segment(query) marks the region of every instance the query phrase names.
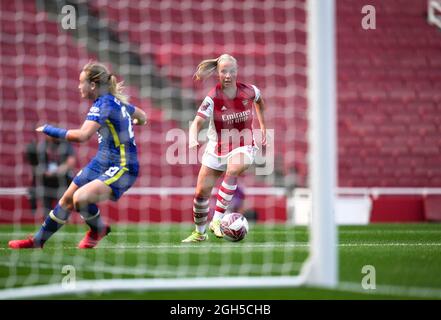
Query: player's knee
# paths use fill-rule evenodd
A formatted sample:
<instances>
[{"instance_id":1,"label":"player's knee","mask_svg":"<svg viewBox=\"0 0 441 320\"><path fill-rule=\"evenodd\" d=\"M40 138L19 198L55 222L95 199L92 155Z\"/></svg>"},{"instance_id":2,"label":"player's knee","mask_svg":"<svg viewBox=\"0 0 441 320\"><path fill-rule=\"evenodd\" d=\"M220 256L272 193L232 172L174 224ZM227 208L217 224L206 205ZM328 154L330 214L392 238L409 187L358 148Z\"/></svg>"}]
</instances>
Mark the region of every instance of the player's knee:
<instances>
[{"instance_id":1,"label":"player's knee","mask_svg":"<svg viewBox=\"0 0 441 320\"><path fill-rule=\"evenodd\" d=\"M85 193L76 191L73 196L73 207L78 211L85 206L87 206L88 202L87 196Z\"/></svg>"},{"instance_id":2,"label":"player's knee","mask_svg":"<svg viewBox=\"0 0 441 320\"><path fill-rule=\"evenodd\" d=\"M249 168L249 164L243 164L241 165L234 165L228 166L226 171L226 175L231 176L237 177L239 176L245 171Z\"/></svg>"},{"instance_id":3,"label":"player's knee","mask_svg":"<svg viewBox=\"0 0 441 320\"><path fill-rule=\"evenodd\" d=\"M240 175L243 170L243 168L239 168L235 167L233 168L228 168L226 172L226 175L231 176L232 176L236 177Z\"/></svg>"}]
</instances>

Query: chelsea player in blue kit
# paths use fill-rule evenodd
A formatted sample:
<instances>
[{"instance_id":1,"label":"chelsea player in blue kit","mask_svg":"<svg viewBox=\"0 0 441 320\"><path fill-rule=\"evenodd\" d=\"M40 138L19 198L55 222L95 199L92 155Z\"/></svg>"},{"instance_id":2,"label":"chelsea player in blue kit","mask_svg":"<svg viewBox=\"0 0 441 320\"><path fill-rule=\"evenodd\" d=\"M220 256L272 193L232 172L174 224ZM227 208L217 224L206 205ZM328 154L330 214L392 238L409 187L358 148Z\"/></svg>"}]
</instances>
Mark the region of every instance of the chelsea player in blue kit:
<instances>
[{"instance_id":1,"label":"chelsea player in blue kit","mask_svg":"<svg viewBox=\"0 0 441 320\"><path fill-rule=\"evenodd\" d=\"M50 213L39 230L35 235L23 240L13 240L9 241L9 247L14 249L29 248L42 248L47 240L66 223L72 210L78 211L90 229L79 243L78 248L94 248L100 240L110 232L110 227L102 221L97 203L108 199L116 201L133 185L138 175L138 166L137 151L132 124L142 125L146 124L146 115L142 110L128 103L127 98L122 92L122 83L117 83L116 77L110 73L104 65L94 62L89 62L83 69L79 78L79 89L81 96L94 102L88 113L85 121L80 129L68 130L52 126L47 124L36 129L50 136L74 142L84 142L88 140L96 133L98 134L99 149L97 155L77 175L56 206Z\"/></svg>"}]
</instances>

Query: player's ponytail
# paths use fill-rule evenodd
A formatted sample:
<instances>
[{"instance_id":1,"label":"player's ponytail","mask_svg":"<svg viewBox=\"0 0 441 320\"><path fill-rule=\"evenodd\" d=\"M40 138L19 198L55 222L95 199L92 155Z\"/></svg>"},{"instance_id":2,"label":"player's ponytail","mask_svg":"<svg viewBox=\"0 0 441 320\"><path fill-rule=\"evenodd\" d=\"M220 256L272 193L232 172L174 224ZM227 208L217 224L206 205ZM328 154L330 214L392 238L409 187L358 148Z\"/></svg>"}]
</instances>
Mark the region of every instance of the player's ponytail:
<instances>
[{"instance_id":1,"label":"player's ponytail","mask_svg":"<svg viewBox=\"0 0 441 320\"><path fill-rule=\"evenodd\" d=\"M94 82L98 88L106 90L114 96L123 103L126 104L128 103L128 96L124 94L124 89L123 82L117 82L116 76L110 73L108 69L104 65L97 62L90 62L84 66L83 71L86 72L87 78L89 82Z\"/></svg>"},{"instance_id":2,"label":"player's ponytail","mask_svg":"<svg viewBox=\"0 0 441 320\"><path fill-rule=\"evenodd\" d=\"M208 59L201 62L200 62L194 75L194 79L199 81L200 80L204 80L210 76L216 71L218 63L218 59Z\"/></svg>"},{"instance_id":3,"label":"player's ponytail","mask_svg":"<svg viewBox=\"0 0 441 320\"><path fill-rule=\"evenodd\" d=\"M193 77L194 77L195 80L204 80L211 76L217 69L218 66L221 60L223 60L227 59L232 61L237 64L237 63L236 59L232 56L228 54L222 54L222 55L215 59L210 59L204 60L200 62L195 73Z\"/></svg>"},{"instance_id":4,"label":"player's ponytail","mask_svg":"<svg viewBox=\"0 0 441 320\"><path fill-rule=\"evenodd\" d=\"M117 82L116 76L112 74L110 75L109 84L109 92L124 104L128 104L128 96L124 94L124 85L123 81L121 82Z\"/></svg>"}]
</instances>

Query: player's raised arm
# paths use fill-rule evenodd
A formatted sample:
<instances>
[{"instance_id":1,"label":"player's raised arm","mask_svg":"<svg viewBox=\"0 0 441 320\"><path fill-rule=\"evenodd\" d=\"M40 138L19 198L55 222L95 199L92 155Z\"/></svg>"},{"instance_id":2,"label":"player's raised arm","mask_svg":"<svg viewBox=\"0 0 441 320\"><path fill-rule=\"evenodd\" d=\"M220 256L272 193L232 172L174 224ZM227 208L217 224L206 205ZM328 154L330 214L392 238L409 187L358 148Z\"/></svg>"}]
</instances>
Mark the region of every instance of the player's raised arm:
<instances>
[{"instance_id":1,"label":"player's raised arm","mask_svg":"<svg viewBox=\"0 0 441 320\"><path fill-rule=\"evenodd\" d=\"M189 148L193 148L199 145L198 138L199 133L202 128L204 123L206 119L200 116L201 115L196 115L195 118L192 123L189 130Z\"/></svg>"},{"instance_id":2,"label":"player's raised arm","mask_svg":"<svg viewBox=\"0 0 441 320\"><path fill-rule=\"evenodd\" d=\"M264 114L265 108L265 104L262 96L260 96L256 102L255 100L255 105L256 113L260 126L260 127L262 134L262 145L266 145L266 127Z\"/></svg>"},{"instance_id":3,"label":"player's raised arm","mask_svg":"<svg viewBox=\"0 0 441 320\"><path fill-rule=\"evenodd\" d=\"M64 139L68 141L75 142L84 142L88 140L97 132L100 127L100 124L94 121L86 120L80 129L75 129L69 130L61 128L46 124L37 128L36 131L45 133L46 135L54 137L60 139Z\"/></svg>"},{"instance_id":4,"label":"player's raised arm","mask_svg":"<svg viewBox=\"0 0 441 320\"><path fill-rule=\"evenodd\" d=\"M133 120L133 124L138 125L145 125L147 122L147 117L145 112L141 109L137 107L135 107L134 106L135 110L131 116Z\"/></svg>"},{"instance_id":5,"label":"player's raised arm","mask_svg":"<svg viewBox=\"0 0 441 320\"><path fill-rule=\"evenodd\" d=\"M89 120L85 120L81 128L79 129L68 130L66 137L66 140L74 142L84 142L89 140L98 130L100 128L100 124L94 121Z\"/></svg>"},{"instance_id":6,"label":"player's raised arm","mask_svg":"<svg viewBox=\"0 0 441 320\"><path fill-rule=\"evenodd\" d=\"M193 148L199 145L198 138L199 133L203 126L204 122L208 119L212 117L214 104L212 98L208 95L204 99L199 107L196 115L194 120L190 126L189 131L189 148Z\"/></svg>"}]
</instances>

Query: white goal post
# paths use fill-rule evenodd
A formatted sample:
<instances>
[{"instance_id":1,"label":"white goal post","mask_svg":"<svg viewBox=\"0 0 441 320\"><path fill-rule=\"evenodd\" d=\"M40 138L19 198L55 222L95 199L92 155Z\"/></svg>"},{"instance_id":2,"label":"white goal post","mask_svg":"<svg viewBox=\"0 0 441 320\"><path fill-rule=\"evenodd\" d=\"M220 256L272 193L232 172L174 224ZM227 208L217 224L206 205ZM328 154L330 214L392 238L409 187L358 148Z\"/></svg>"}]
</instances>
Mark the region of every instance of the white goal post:
<instances>
[{"instance_id":1,"label":"white goal post","mask_svg":"<svg viewBox=\"0 0 441 320\"><path fill-rule=\"evenodd\" d=\"M309 120L309 158L310 186L313 196L312 201L312 222L310 228L310 255L304 266L301 275L306 280L306 284L330 287L334 287L338 284L337 233L334 215L334 197L337 175L336 156L336 73L335 50L335 4L333 0L325 1L319 1L309 0L308 5L308 78Z\"/></svg>"}]
</instances>

